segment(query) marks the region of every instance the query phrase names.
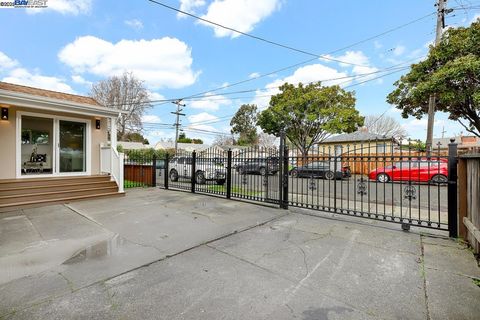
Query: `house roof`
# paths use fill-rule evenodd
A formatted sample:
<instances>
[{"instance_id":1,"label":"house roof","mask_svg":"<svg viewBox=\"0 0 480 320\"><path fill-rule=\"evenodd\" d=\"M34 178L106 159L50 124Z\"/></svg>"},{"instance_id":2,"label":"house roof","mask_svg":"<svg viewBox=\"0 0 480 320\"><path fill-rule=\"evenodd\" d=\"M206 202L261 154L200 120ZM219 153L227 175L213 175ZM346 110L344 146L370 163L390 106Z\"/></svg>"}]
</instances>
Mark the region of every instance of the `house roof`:
<instances>
[{"instance_id":1,"label":"house roof","mask_svg":"<svg viewBox=\"0 0 480 320\"><path fill-rule=\"evenodd\" d=\"M87 104L95 106L101 106L96 100L90 97L65 93L54 91L37 88L21 85L4 82L0 82L0 89L3 90L16 92L28 94L36 96L48 97L49 98L68 101L80 103Z\"/></svg>"},{"instance_id":2,"label":"house roof","mask_svg":"<svg viewBox=\"0 0 480 320\"><path fill-rule=\"evenodd\" d=\"M37 88L20 85L4 82L0 82L0 103L8 105L62 112L73 113L87 115L111 117L115 117L126 112L117 109L109 108L102 106L94 98L79 95L64 93Z\"/></svg>"},{"instance_id":3,"label":"house roof","mask_svg":"<svg viewBox=\"0 0 480 320\"><path fill-rule=\"evenodd\" d=\"M357 131L356 132L344 134L337 135L329 138L323 141L323 143L347 142L355 142L370 141L379 140L383 141L388 140L392 140L392 137L385 136L367 132Z\"/></svg>"},{"instance_id":4,"label":"house roof","mask_svg":"<svg viewBox=\"0 0 480 320\"><path fill-rule=\"evenodd\" d=\"M132 142L122 141L118 141L117 144L122 146L125 150L137 150L148 149L152 147L150 145L146 145L140 142Z\"/></svg>"},{"instance_id":5,"label":"house roof","mask_svg":"<svg viewBox=\"0 0 480 320\"><path fill-rule=\"evenodd\" d=\"M177 145L178 149L188 151L201 151L206 149L210 147L210 145L204 144L183 143L178 143ZM159 150L160 149L174 149L176 144L172 141L160 141L156 143L155 148L155 149Z\"/></svg>"}]
</instances>

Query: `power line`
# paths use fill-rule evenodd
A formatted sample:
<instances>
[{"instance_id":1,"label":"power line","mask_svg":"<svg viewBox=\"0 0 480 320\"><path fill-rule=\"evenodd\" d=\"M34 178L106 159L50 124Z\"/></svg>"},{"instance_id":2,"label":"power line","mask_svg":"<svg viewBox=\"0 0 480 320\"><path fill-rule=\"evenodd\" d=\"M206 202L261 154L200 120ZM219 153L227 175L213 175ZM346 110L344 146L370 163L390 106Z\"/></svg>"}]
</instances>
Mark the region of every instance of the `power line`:
<instances>
[{"instance_id":1,"label":"power line","mask_svg":"<svg viewBox=\"0 0 480 320\"><path fill-rule=\"evenodd\" d=\"M357 66L367 67L367 66L344 61L337 59L324 55L315 54L302 49L295 48L291 46L283 44L261 37L241 31L212 21L187 12L176 8L161 2L154 0L146 0L148 1L166 8L188 16L206 23L237 33L266 43L286 49L314 57L337 62L350 65Z\"/></svg>"},{"instance_id":2,"label":"power line","mask_svg":"<svg viewBox=\"0 0 480 320\"><path fill-rule=\"evenodd\" d=\"M217 135L224 135L228 133L217 131L200 129L196 128L192 128L186 127L182 130L189 132L187 131L191 131L204 134ZM403 70L395 70L383 75L382 75L353 84L349 85L343 88L348 88L363 84L372 81L376 80L395 73L402 71ZM155 129L170 129L168 128L163 127L163 126L168 124L149 123L145 123L143 124L147 124L148 129L154 130ZM174 128L169 128L172 129Z\"/></svg>"},{"instance_id":3,"label":"power line","mask_svg":"<svg viewBox=\"0 0 480 320\"><path fill-rule=\"evenodd\" d=\"M169 99L152 100L149 102L154 103L159 102L156 106L167 104L169 102L181 99L184 100L204 95L208 93L219 91L224 89L242 84L276 74L305 64L314 61L318 59L316 55L315 57L310 59L306 60L262 74L230 84L229 84L205 91L204 91L188 96ZM437 12L432 12L425 15L377 34L343 47L329 52L324 55L330 55L372 40L393 32L420 21L435 14ZM116 105L111 105L110 107L122 106L127 104L118 104ZM166 6L170 9L177 11L174 7ZM184 14L190 15L188 12ZM153 2L155 1L147 0Z\"/></svg>"}]
</instances>

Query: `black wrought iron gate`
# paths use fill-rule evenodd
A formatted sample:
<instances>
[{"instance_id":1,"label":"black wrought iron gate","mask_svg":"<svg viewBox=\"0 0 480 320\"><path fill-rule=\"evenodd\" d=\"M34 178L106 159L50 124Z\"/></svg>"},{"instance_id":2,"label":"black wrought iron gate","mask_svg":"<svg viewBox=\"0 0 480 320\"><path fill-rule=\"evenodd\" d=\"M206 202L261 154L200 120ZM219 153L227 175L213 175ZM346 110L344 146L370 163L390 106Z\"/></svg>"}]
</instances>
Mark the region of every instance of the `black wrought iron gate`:
<instances>
[{"instance_id":1,"label":"black wrought iron gate","mask_svg":"<svg viewBox=\"0 0 480 320\"><path fill-rule=\"evenodd\" d=\"M218 195L231 199L240 199L277 205L282 208L290 206L398 223L404 228L415 226L449 231L450 236L457 236L457 146L453 141L447 146L439 146L429 154L415 149L412 144L403 145L393 141L380 140L354 143L341 143L329 145L317 145L302 153L287 146L285 139L281 138L279 148L245 147L232 147L228 150L217 147L195 152L184 152L166 159L154 159L156 178L152 180L159 186L169 189L181 189L193 192ZM151 163L146 159L142 159L142 166ZM126 160L131 167L133 160Z\"/></svg>"}]
</instances>

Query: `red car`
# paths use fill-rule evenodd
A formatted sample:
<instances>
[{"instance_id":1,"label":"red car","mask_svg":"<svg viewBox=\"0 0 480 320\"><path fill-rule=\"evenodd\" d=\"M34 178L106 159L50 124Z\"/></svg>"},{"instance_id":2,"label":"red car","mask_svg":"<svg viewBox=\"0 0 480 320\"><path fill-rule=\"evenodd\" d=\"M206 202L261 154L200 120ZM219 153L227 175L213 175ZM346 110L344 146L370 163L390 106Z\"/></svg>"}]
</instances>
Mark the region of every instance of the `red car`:
<instances>
[{"instance_id":1,"label":"red car","mask_svg":"<svg viewBox=\"0 0 480 320\"><path fill-rule=\"evenodd\" d=\"M448 182L448 161L445 159L434 159L430 160L422 159L417 160L408 160L394 163L392 166L380 167L374 170L369 173L369 179L384 183L391 181L406 181L423 182L444 183Z\"/></svg>"}]
</instances>

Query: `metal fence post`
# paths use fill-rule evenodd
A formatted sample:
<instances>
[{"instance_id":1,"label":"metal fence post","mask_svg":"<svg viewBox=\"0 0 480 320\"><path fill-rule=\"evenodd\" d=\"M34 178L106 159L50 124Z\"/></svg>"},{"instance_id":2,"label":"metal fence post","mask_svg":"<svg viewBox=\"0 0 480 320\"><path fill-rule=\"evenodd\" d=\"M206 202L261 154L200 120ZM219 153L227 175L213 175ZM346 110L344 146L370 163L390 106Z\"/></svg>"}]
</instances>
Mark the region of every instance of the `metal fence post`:
<instances>
[{"instance_id":1,"label":"metal fence post","mask_svg":"<svg viewBox=\"0 0 480 320\"><path fill-rule=\"evenodd\" d=\"M448 196L448 221L449 237L458 237L458 209L457 211L458 205L457 200L458 196L457 192L457 180L458 148L454 138L449 141L451 142L448 146L448 188L447 192Z\"/></svg>"},{"instance_id":2,"label":"metal fence post","mask_svg":"<svg viewBox=\"0 0 480 320\"><path fill-rule=\"evenodd\" d=\"M193 151L192 153L192 157L191 162L192 160L191 167L191 192L194 193L195 193L196 174L196 151Z\"/></svg>"},{"instance_id":3,"label":"metal fence post","mask_svg":"<svg viewBox=\"0 0 480 320\"><path fill-rule=\"evenodd\" d=\"M288 209L288 178L289 180L288 173L288 155L285 140L286 140L284 130L280 134L279 158L279 200L280 208L284 209Z\"/></svg>"},{"instance_id":4,"label":"metal fence post","mask_svg":"<svg viewBox=\"0 0 480 320\"><path fill-rule=\"evenodd\" d=\"M152 158L152 187L155 187L156 185L156 155L154 154Z\"/></svg>"},{"instance_id":5,"label":"metal fence post","mask_svg":"<svg viewBox=\"0 0 480 320\"><path fill-rule=\"evenodd\" d=\"M169 175L169 154L167 153L165 157L164 168L164 188L167 189L168 189Z\"/></svg>"},{"instance_id":6,"label":"metal fence post","mask_svg":"<svg viewBox=\"0 0 480 320\"><path fill-rule=\"evenodd\" d=\"M232 180L232 152L230 148L227 153L227 169L226 186L227 190L226 191L226 198L229 199L231 198L231 192L232 184L231 186Z\"/></svg>"},{"instance_id":7,"label":"metal fence post","mask_svg":"<svg viewBox=\"0 0 480 320\"><path fill-rule=\"evenodd\" d=\"M283 207L284 209L288 209L289 203L289 197L288 199L289 191L289 151L284 140L284 146L283 150L284 154L283 173L283 188L282 193L283 197L282 202L283 200Z\"/></svg>"}]
</instances>

